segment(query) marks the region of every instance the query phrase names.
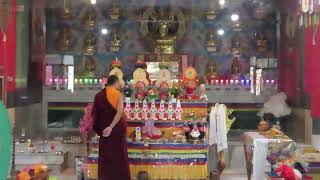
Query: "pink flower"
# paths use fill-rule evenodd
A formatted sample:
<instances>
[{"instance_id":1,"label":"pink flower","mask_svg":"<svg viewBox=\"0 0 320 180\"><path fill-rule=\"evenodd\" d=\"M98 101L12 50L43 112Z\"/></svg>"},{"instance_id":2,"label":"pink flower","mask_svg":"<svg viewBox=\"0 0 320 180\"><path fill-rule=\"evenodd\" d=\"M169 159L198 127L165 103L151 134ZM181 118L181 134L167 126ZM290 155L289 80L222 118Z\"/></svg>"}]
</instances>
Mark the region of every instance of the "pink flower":
<instances>
[{"instance_id":1,"label":"pink flower","mask_svg":"<svg viewBox=\"0 0 320 180\"><path fill-rule=\"evenodd\" d=\"M93 103L89 103L84 109L84 114L82 118L80 119L79 128L82 135L84 139L84 141L87 141L89 137L88 137L92 130L93 120L92 114L91 114L93 106Z\"/></svg>"}]
</instances>

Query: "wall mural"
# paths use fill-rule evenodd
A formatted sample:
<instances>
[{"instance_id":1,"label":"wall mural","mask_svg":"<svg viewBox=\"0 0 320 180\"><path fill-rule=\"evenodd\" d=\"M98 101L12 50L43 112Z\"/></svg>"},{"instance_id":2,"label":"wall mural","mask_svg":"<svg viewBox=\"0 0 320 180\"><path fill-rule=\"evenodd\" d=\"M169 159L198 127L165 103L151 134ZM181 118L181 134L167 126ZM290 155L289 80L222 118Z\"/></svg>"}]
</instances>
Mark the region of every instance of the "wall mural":
<instances>
[{"instance_id":1,"label":"wall mural","mask_svg":"<svg viewBox=\"0 0 320 180\"><path fill-rule=\"evenodd\" d=\"M219 10L208 1L186 0L182 1L166 0L145 0L97 1L96 5L91 5L89 1L80 1L64 0L55 2L51 1L46 12L47 48L47 54L71 54L75 56L76 70L77 75L85 74L90 66L96 76L102 76L109 72L111 61L117 57L122 61L124 74L132 74L138 54L146 54L163 53L187 55L189 64L194 65L203 76L210 65L214 64L220 77L230 75L235 52L240 52L239 62L241 67L241 72L245 74L249 72L250 57L255 56L263 58L274 58L276 54L276 15L272 2L264 0L257 1L253 0L226 1L225 5ZM234 13L239 14L237 23L231 22L230 17ZM211 13L210 6L215 11Z\"/></svg>"}]
</instances>

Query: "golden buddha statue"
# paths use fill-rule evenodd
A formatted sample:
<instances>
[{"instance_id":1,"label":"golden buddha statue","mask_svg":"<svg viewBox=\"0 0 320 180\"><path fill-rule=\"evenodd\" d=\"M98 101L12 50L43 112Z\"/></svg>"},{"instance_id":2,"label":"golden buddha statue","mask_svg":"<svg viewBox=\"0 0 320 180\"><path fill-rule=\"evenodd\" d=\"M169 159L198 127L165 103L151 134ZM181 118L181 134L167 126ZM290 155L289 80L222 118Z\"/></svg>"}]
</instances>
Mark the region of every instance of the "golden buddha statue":
<instances>
[{"instance_id":1,"label":"golden buddha statue","mask_svg":"<svg viewBox=\"0 0 320 180\"><path fill-rule=\"evenodd\" d=\"M71 0L67 1L68 0L63 0L63 7L60 12L60 15L62 19L68 19L72 17L72 11L70 7L71 7Z\"/></svg>"},{"instance_id":2,"label":"golden buddha statue","mask_svg":"<svg viewBox=\"0 0 320 180\"><path fill-rule=\"evenodd\" d=\"M116 32L114 34L113 32L113 37L111 42L110 45L110 51L114 52L118 52L120 50L121 46L121 40L119 36L118 36Z\"/></svg>"},{"instance_id":3,"label":"golden buddha statue","mask_svg":"<svg viewBox=\"0 0 320 180\"><path fill-rule=\"evenodd\" d=\"M97 69L97 67L95 59L91 56L87 56L85 61L84 63L84 67L83 76L86 77L94 77Z\"/></svg>"},{"instance_id":4,"label":"golden buddha statue","mask_svg":"<svg viewBox=\"0 0 320 180\"><path fill-rule=\"evenodd\" d=\"M73 37L73 34L71 28L67 27L63 27L59 33L58 32L57 47L58 50L63 52L67 52L71 50L71 45Z\"/></svg>"},{"instance_id":5,"label":"golden buddha statue","mask_svg":"<svg viewBox=\"0 0 320 180\"><path fill-rule=\"evenodd\" d=\"M241 77L241 65L238 57L235 57L232 61L231 69L231 73L232 79L240 79Z\"/></svg>"},{"instance_id":6,"label":"golden buddha statue","mask_svg":"<svg viewBox=\"0 0 320 180\"><path fill-rule=\"evenodd\" d=\"M214 34L215 33L209 32L208 35L208 39L205 46L206 46L208 51L211 52L215 52L217 49L217 43L216 38Z\"/></svg>"},{"instance_id":7,"label":"golden buddha statue","mask_svg":"<svg viewBox=\"0 0 320 180\"><path fill-rule=\"evenodd\" d=\"M118 20L120 16L120 8L117 6L116 1L117 0L114 0L113 5L113 6L110 10L109 16L111 20Z\"/></svg>"},{"instance_id":8,"label":"golden buddha statue","mask_svg":"<svg viewBox=\"0 0 320 180\"><path fill-rule=\"evenodd\" d=\"M89 32L85 37L83 47L84 54L89 55L93 55L96 51L97 39L93 33L94 32Z\"/></svg>"},{"instance_id":9,"label":"golden buddha statue","mask_svg":"<svg viewBox=\"0 0 320 180\"><path fill-rule=\"evenodd\" d=\"M207 79L210 80L218 78L218 66L216 61L215 60L213 61L208 64L206 73L207 75Z\"/></svg>"},{"instance_id":10,"label":"golden buddha statue","mask_svg":"<svg viewBox=\"0 0 320 180\"><path fill-rule=\"evenodd\" d=\"M242 48L241 50L240 40L237 38L233 38L232 41L232 49L233 53L237 54L241 53Z\"/></svg>"},{"instance_id":11,"label":"golden buddha statue","mask_svg":"<svg viewBox=\"0 0 320 180\"><path fill-rule=\"evenodd\" d=\"M267 50L267 45L268 41L266 37L265 33L257 33L256 36L256 45L257 49L259 52L263 52Z\"/></svg>"},{"instance_id":12,"label":"golden buddha statue","mask_svg":"<svg viewBox=\"0 0 320 180\"><path fill-rule=\"evenodd\" d=\"M213 20L217 18L216 17L218 14L220 9L220 5L218 0L212 0L212 1L209 6L210 6L208 10L207 10L205 14L206 14L206 18L209 20Z\"/></svg>"},{"instance_id":13,"label":"golden buddha statue","mask_svg":"<svg viewBox=\"0 0 320 180\"><path fill-rule=\"evenodd\" d=\"M168 23L166 22L162 22L160 25L159 31L160 33L160 37L157 41L156 39L156 49L162 54L174 54L175 50L174 52L175 38L173 37L168 37Z\"/></svg>"},{"instance_id":14,"label":"golden buddha statue","mask_svg":"<svg viewBox=\"0 0 320 180\"><path fill-rule=\"evenodd\" d=\"M89 6L87 10L85 12L83 19L83 24L88 28L92 28L96 25L97 21L97 13L93 6Z\"/></svg>"}]
</instances>

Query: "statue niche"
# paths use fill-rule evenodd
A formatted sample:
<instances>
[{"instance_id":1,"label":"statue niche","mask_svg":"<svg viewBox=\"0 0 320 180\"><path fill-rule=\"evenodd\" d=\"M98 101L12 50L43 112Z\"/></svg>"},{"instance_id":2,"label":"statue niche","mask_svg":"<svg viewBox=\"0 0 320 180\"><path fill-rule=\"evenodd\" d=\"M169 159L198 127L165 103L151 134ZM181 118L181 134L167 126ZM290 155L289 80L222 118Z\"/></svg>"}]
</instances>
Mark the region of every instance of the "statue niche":
<instances>
[{"instance_id":1,"label":"statue niche","mask_svg":"<svg viewBox=\"0 0 320 180\"><path fill-rule=\"evenodd\" d=\"M155 6L156 7L149 8L145 11L143 15L140 29L143 35L151 38L155 40L155 50L156 54L174 54L175 52L174 48L177 34L178 35L183 33L180 32L184 31L184 26L183 13L178 9L173 7Z\"/></svg>"}]
</instances>

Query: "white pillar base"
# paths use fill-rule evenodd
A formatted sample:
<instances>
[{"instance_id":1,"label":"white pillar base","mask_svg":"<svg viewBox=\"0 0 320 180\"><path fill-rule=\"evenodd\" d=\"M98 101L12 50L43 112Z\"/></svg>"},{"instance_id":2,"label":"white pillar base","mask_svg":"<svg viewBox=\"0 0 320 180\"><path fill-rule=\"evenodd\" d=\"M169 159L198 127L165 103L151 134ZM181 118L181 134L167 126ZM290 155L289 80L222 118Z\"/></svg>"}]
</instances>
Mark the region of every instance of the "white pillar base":
<instances>
[{"instance_id":1,"label":"white pillar base","mask_svg":"<svg viewBox=\"0 0 320 180\"><path fill-rule=\"evenodd\" d=\"M314 135L313 133L312 138L312 145L318 150L320 150L320 135Z\"/></svg>"}]
</instances>

